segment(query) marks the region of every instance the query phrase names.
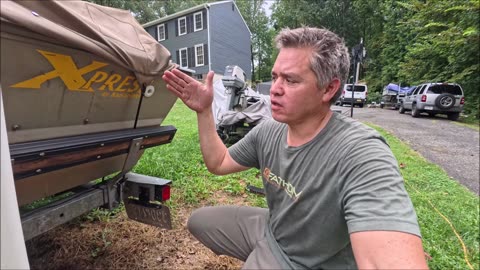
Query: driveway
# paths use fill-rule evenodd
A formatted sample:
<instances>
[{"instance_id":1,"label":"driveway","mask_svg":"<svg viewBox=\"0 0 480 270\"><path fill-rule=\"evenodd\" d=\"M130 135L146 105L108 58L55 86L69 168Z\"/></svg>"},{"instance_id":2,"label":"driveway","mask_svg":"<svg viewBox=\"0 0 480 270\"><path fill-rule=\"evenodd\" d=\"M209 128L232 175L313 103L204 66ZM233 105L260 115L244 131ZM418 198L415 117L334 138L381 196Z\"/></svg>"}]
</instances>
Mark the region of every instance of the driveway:
<instances>
[{"instance_id":1,"label":"driveway","mask_svg":"<svg viewBox=\"0 0 480 270\"><path fill-rule=\"evenodd\" d=\"M479 136L479 132L470 128L459 125L440 116L432 117L423 114L418 118L413 118L408 111L404 114L399 114L397 110L374 108L360 108L354 107L353 118L363 122L369 122L379 126L393 134L422 155L429 161L440 166L453 178L473 192L479 195L479 155L480 151ZM341 110L343 114L350 116L350 107L343 107L333 106L331 110Z\"/></svg>"}]
</instances>

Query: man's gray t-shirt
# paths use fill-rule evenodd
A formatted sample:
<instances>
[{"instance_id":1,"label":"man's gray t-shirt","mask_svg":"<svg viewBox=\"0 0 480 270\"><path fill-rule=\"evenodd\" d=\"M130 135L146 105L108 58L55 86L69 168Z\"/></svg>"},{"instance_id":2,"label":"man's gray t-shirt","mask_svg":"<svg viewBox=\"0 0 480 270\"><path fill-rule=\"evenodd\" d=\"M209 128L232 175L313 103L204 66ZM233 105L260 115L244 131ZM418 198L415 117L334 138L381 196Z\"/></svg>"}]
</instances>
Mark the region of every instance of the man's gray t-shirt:
<instances>
[{"instance_id":1,"label":"man's gray t-shirt","mask_svg":"<svg viewBox=\"0 0 480 270\"><path fill-rule=\"evenodd\" d=\"M376 131L338 113L334 113L324 129L311 141L299 147L291 147L287 145L287 125L271 120L266 121L252 130L240 141L228 149L233 159L243 166L260 168L262 174L269 212L266 235L273 253L284 268L334 268L343 269L356 268L349 233L364 231L397 231L420 235L416 215L409 197L404 187L403 179L399 171L397 162L385 141Z\"/></svg>"}]
</instances>

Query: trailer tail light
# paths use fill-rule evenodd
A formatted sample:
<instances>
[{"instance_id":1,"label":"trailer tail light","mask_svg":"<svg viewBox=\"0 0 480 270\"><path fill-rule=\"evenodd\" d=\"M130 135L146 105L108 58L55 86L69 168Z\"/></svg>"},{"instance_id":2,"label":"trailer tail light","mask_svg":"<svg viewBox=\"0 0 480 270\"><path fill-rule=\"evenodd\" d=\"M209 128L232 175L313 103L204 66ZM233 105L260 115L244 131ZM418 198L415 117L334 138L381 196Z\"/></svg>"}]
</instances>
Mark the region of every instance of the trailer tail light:
<instances>
[{"instance_id":1,"label":"trailer tail light","mask_svg":"<svg viewBox=\"0 0 480 270\"><path fill-rule=\"evenodd\" d=\"M167 185L156 186L155 189L155 200L162 202L166 201L170 199L171 191L171 187L168 183Z\"/></svg>"},{"instance_id":2,"label":"trailer tail light","mask_svg":"<svg viewBox=\"0 0 480 270\"><path fill-rule=\"evenodd\" d=\"M171 194L170 189L171 191L170 185L166 185L161 188L161 195L162 201L166 201L170 199L170 192Z\"/></svg>"},{"instance_id":3,"label":"trailer tail light","mask_svg":"<svg viewBox=\"0 0 480 270\"><path fill-rule=\"evenodd\" d=\"M427 98L427 96L426 95L422 95L421 100L421 102L426 102Z\"/></svg>"},{"instance_id":4,"label":"trailer tail light","mask_svg":"<svg viewBox=\"0 0 480 270\"><path fill-rule=\"evenodd\" d=\"M465 102L465 98L463 96L460 101L460 103L462 106Z\"/></svg>"},{"instance_id":5,"label":"trailer tail light","mask_svg":"<svg viewBox=\"0 0 480 270\"><path fill-rule=\"evenodd\" d=\"M345 90L342 91L342 96L345 96Z\"/></svg>"}]
</instances>

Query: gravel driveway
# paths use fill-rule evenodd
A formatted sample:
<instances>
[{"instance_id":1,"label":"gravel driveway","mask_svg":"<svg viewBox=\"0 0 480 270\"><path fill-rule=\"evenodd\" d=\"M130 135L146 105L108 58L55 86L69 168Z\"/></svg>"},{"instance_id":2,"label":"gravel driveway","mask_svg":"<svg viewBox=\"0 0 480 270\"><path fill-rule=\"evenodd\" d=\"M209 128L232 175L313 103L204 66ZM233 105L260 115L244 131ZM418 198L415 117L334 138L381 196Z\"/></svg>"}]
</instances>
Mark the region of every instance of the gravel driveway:
<instances>
[{"instance_id":1,"label":"gravel driveway","mask_svg":"<svg viewBox=\"0 0 480 270\"><path fill-rule=\"evenodd\" d=\"M426 158L427 160L440 166L453 178L473 192L479 195L479 155L480 151L479 136L479 132L470 128L459 125L441 116L431 117L423 114L418 118L413 118L408 111L403 115L399 114L397 110L374 108L360 108L354 107L353 118L357 119L363 122L368 122L377 125L390 132L403 141ZM342 113L350 116L350 107L343 107L333 106L331 110L342 110Z\"/></svg>"}]
</instances>

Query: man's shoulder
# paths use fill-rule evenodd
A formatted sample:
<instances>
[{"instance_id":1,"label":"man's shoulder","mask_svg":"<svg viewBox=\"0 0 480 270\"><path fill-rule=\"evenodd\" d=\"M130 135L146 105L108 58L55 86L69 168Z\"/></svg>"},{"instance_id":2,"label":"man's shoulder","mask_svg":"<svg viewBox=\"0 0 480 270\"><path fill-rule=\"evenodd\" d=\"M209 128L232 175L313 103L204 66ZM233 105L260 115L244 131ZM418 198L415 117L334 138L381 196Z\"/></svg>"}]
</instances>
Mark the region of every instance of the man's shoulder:
<instances>
[{"instance_id":1,"label":"man's shoulder","mask_svg":"<svg viewBox=\"0 0 480 270\"><path fill-rule=\"evenodd\" d=\"M330 126L330 136L332 140L338 149L336 150L344 149L349 151L353 148L361 146L367 142L380 145L387 144L385 140L381 135L381 134L371 127L364 124L356 120L346 116L338 114L340 115L335 115L333 120Z\"/></svg>"},{"instance_id":2,"label":"man's shoulder","mask_svg":"<svg viewBox=\"0 0 480 270\"><path fill-rule=\"evenodd\" d=\"M381 135L374 129L359 121L341 114L335 113L333 119L332 127L331 128L335 130L339 135L344 133L344 136L349 136L351 139L356 138L358 139L368 137L376 137L381 138Z\"/></svg>"}]
</instances>

